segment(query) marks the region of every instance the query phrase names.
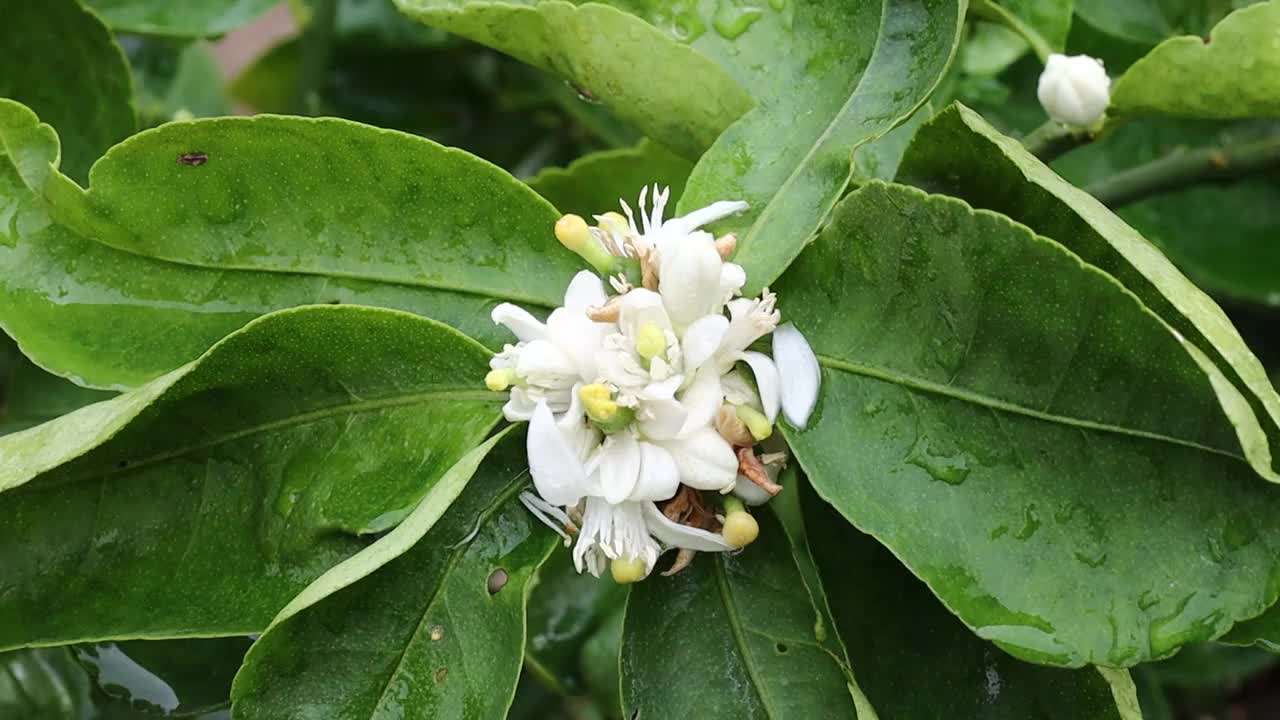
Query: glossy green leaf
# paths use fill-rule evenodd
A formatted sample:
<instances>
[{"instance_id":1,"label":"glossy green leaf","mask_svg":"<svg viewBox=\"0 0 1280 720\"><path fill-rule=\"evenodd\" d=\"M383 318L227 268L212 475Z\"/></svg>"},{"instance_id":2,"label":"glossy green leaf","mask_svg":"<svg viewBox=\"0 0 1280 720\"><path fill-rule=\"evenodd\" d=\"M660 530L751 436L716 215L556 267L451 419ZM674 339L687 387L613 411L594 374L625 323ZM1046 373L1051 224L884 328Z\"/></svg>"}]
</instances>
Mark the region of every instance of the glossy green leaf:
<instances>
[{"instance_id":1,"label":"glossy green leaf","mask_svg":"<svg viewBox=\"0 0 1280 720\"><path fill-rule=\"evenodd\" d=\"M973 3L975 12L992 20L1001 22L1026 40L1043 61L1052 52L1063 52L1070 31L1074 4L1072 0L977 0Z\"/></svg>"},{"instance_id":2,"label":"glossy green leaf","mask_svg":"<svg viewBox=\"0 0 1280 720\"><path fill-rule=\"evenodd\" d=\"M1280 496L1244 462L1233 424L1247 408L1241 395L1222 405L1215 393L1231 387L1205 358L1114 281L1062 247L1001 216L905 187L871 183L843 200L828 228L777 286L791 320L805 333L824 367L821 404L806 431L786 430L789 443L818 493L853 524L883 542L980 636L1029 661L1076 667L1086 663L1123 667L1170 654L1186 642L1210 639L1268 606L1280 592L1280 536L1271 531Z\"/></svg>"},{"instance_id":3,"label":"glossy green leaf","mask_svg":"<svg viewBox=\"0 0 1280 720\"><path fill-rule=\"evenodd\" d=\"M1235 645L1252 645L1276 653L1280 653L1280 606L1273 605L1260 615L1236 626L1227 635L1223 636L1222 641Z\"/></svg>"},{"instance_id":4,"label":"glossy green leaf","mask_svg":"<svg viewBox=\"0 0 1280 720\"><path fill-rule=\"evenodd\" d=\"M74 646L73 651L95 689L101 717L108 720L128 712L144 717L191 717L229 707L231 682L252 642L246 636L208 639L113 642Z\"/></svg>"},{"instance_id":5,"label":"glossy green leaf","mask_svg":"<svg viewBox=\"0 0 1280 720\"><path fill-rule=\"evenodd\" d=\"M517 684L524 648L525 608L533 575L558 541L515 498L526 486L523 438L516 438L478 472L450 510L405 554L293 616L282 617L253 647L233 689L235 717L250 720L324 717L336 720L382 718L496 718L504 716Z\"/></svg>"},{"instance_id":6,"label":"glossy green leaf","mask_svg":"<svg viewBox=\"0 0 1280 720\"><path fill-rule=\"evenodd\" d=\"M1236 418L1251 429L1261 422L1266 437L1255 438L1244 445L1248 459L1265 475L1272 473L1271 445L1280 442L1280 398L1260 363L1221 308L1135 230L1084 191L1068 183L1027 152L1020 143L997 132L978 115L958 104L921 127L900 168L899 178L916 185L962 198L976 207L998 211L1063 244L1088 263L1115 277L1150 309L1208 355L1246 392L1257 418ZM1234 391L1226 385L1217 389L1227 399Z\"/></svg>"},{"instance_id":7,"label":"glossy green leaf","mask_svg":"<svg viewBox=\"0 0 1280 720\"><path fill-rule=\"evenodd\" d=\"M196 42L183 45L171 41L133 36L122 39L133 72L137 105L141 124L148 127L175 120L231 115L231 106L223 87L222 71L208 43Z\"/></svg>"},{"instance_id":8,"label":"glossy green leaf","mask_svg":"<svg viewBox=\"0 0 1280 720\"><path fill-rule=\"evenodd\" d=\"M169 0L85 0L86 4L95 9L113 30L157 35L183 37L206 37L220 35L250 22L277 4L277 0L183 0L176 2Z\"/></svg>"},{"instance_id":9,"label":"glossy green leaf","mask_svg":"<svg viewBox=\"0 0 1280 720\"><path fill-rule=\"evenodd\" d=\"M0 101L0 137L29 185L48 191L62 209L55 215L21 186L7 162L0 166L0 246L0 324L38 364L87 385L111 388L134 387L195 358L223 335L271 310L312 303L381 305L425 315L454 326L495 348L510 338L488 318L490 309L505 298L547 307L557 305L578 261L553 239L556 211L537 195L486 162L420 139L335 120L244 118L173 124L142 134L116 149L94 175L107 190L85 192L49 168L56 159L56 136L23 106ZM86 239L57 220L62 219L100 240L109 236L131 252L120 252ZM218 267L154 261L131 251L151 251ZM182 165L175 158L197 150L209 156L206 165ZM369 163L374 147L390 160L376 166ZM281 154L291 143L301 155ZM362 168L354 175L341 174L356 164Z\"/></svg>"},{"instance_id":10,"label":"glossy green leaf","mask_svg":"<svg viewBox=\"0 0 1280 720\"><path fill-rule=\"evenodd\" d=\"M701 153L725 127L750 107L751 101L736 81L732 71L697 50L718 46L722 53L732 45L708 32L702 9L689 9L685 3L660 0L642 9L653 24L612 6L594 3L576 5L562 0L499 2L440 0L394 0L401 11L425 23L493 47L528 63L566 78L584 93L612 108L619 117L665 145L691 158ZM739 34L765 11L730 11L736 17L718 24L730 34L740 26Z\"/></svg>"},{"instance_id":11,"label":"glossy green leaf","mask_svg":"<svg viewBox=\"0 0 1280 720\"><path fill-rule=\"evenodd\" d=\"M1120 3L1113 0L1074 0L1075 12L1090 25L1105 34L1124 41L1149 47L1177 34L1204 34L1235 7L1250 4L1258 0L1126 0Z\"/></svg>"},{"instance_id":12,"label":"glossy green leaf","mask_svg":"<svg viewBox=\"0 0 1280 720\"><path fill-rule=\"evenodd\" d=\"M0 615L17 621L0 625L0 647L88 640L232 635L261 631L274 614L321 573L369 544L361 535L383 531L400 521L439 477L482 438L497 420L501 397L476 388L487 369L488 351L443 325L404 313L358 307L310 307L280 312L257 321L218 344L202 358L132 392L0 440L0 560L7 570L0 579Z\"/></svg>"},{"instance_id":13,"label":"glossy green leaf","mask_svg":"<svg viewBox=\"0 0 1280 720\"><path fill-rule=\"evenodd\" d=\"M575 569L569 549L564 548L555 552L540 571L528 608L528 638L526 658L527 669L550 687L563 694L581 694L586 688L585 681L595 665L585 660L584 646L591 638L604 631L603 626L615 611L620 611L627 595L626 588L617 584L608 576L599 579Z\"/></svg>"},{"instance_id":14,"label":"glossy green leaf","mask_svg":"<svg viewBox=\"0 0 1280 720\"><path fill-rule=\"evenodd\" d=\"M819 629L817 610L793 559L784 529L768 511L754 513L760 525L760 538L739 555L702 554L685 570L670 578L656 574L633 587L627 606L622 651L624 717L732 718L738 720L800 718L856 718L848 673L834 638Z\"/></svg>"},{"instance_id":15,"label":"glossy green leaf","mask_svg":"<svg viewBox=\"0 0 1280 720\"><path fill-rule=\"evenodd\" d=\"M1275 242L1275 228L1280 225L1280 174L1267 173L1227 184L1192 186L1124 206L1116 213L1155 244L1200 286L1216 295L1235 301L1280 306L1280 245ZM1194 149L1220 147L1255 141L1278 132L1280 128L1271 122L1224 125L1218 122L1151 118L1128 122L1105 136L1055 161L1054 169L1080 188L1140 165Z\"/></svg>"},{"instance_id":16,"label":"glossy green leaf","mask_svg":"<svg viewBox=\"0 0 1280 720\"><path fill-rule=\"evenodd\" d=\"M14 3L5 10L4 22L0 24L0 98L10 98L27 104L53 125L64 138L62 162L65 172L78 181L86 179L90 165L115 143L132 133L135 127L131 80L125 57L100 19L75 0L51 0L37 3L27 2Z\"/></svg>"},{"instance_id":17,"label":"glossy green leaf","mask_svg":"<svg viewBox=\"0 0 1280 720\"><path fill-rule=\"evenodd\" d=\"M858 674L861 687L883 718L994 720L1001 718L1012 720L1128 720L1118 711L1109 684L1094 669L1065 670L1040 667L1017 660L974 635L943 606L888 550L848 524L840 515L805 488L803 501L810 548L821 572L822 583L839 635ZM927 685L929 692L917 691Z\"/></svg>"},{"instance_id":18,"label":"glossy green leaf","mask_svg":"<svg viewBox=\"0 0 1280 720\"><path fill-rule=\"evenodd\" d=\"M588 689L605 716L611 718L623 718L621 669L620 664L622 635L625 619L625 609L620 607L614 611L584 644L580 658L580 671Z\"/></svg>"},{"instance_id":19,"label":"glossy green leaf","mask_svg":"<svg viewBox=\"0 0 1280 720\"><path fill-rule=\"evenodd\" d=\"M1198 36L1183 36L1166 40L1127 70L1116 82L1112 92L1110 111L1119 115L1152 113L1193 117L1229 118L1272 117L1280 115L1280 43L1276 39L1280 29L1280 0L1269 1L1235 11L1212 29L1208 41Z\"/></svg>"},{"instance_id":20,"label":"glossy green leaf","mask_svg":"<svg viewBox=\"0 0 1280 720\"><path fill-rule=\"evenodd\" d=\"M693 167L691 163L646 139L634 148L603 151L583 157L565 168L546 168L527 183L563 213L574 213L586 218L605 212L618 210L620 198L633 206L642 188L655 184L670 187L670 203L674 204L683 192L686 180Z\"/></svg>"},{"instance_id":21,"label":"glossy green leaf","mask_svg":"<svg viewBox=\"0 0 1280 720\"><path fill-rule=\"evenodd\" d=\"M92 720L96 716L88 678L67 649L59 647L11 651L0 655L0 716L12 720Z\"/></svg>"},{"instance_id":22,"label":"glossy green leaf","mask_svg":"<svg viewBox=\"0 0 1280 720\"><path fill-rule=\"evenodd\" d=\"M949 65L959 41L966 4L965 0L887 1L881 2L844 2L811 9L816 28L798 24L802 17L798 8L795 33L805 39L804 52L770 66L774 87L785 89L767 98L721 135L695 168L678 209L683 213L718 200L745 200L751 204L751 211L720 223L717 227L738 232L739 242L734 260L747 270L746 295L754 294L777 278L815 232L849 182L851 152L862 144L877 139L908 118L929 97Z\"/></svg>"},{"instance_id":23,"label":"glossy green leaf","mask_svg":"<svg viewBox=\"0 0 1280 720\"><path fill-rule=\"evenodd\" d=\"M57 418L83 406L110 398L114 394L84 388L47 373L19 355L7 370L0 369L0 397L3 401L0 405L0 434L18 431Z\"/></svg>"}]
</instances>

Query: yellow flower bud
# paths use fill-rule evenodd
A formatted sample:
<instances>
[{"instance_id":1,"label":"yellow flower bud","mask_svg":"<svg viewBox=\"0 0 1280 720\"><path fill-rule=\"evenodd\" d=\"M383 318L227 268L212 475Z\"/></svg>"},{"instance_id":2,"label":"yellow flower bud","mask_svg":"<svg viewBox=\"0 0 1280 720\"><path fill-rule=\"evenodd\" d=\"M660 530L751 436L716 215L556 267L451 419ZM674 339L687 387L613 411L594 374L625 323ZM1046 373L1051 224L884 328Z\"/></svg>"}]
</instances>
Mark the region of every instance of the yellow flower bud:
<instances>
[{"instance_id":1,"label":"yellow flower bud","mask_svg":"<svg viewBox=\"0 0 1280 720\"><path fill-rule=\"evenodd\" d=\"M738 405L735 409L739 418L746 426L753 438L757 441L762 441L771 436L774 427L763 414L748 405Z\"/></svg>"},{"instance_id":2,"label":"yellow flower bud","mask_svg":"<svg viewBox=\"0 0 1280 720\"><path fill-rule=\"evenodd\" d=\"M613 578L618 584L631 584L644 579L647 575L645 564L640 558L630 557L613 559L610 563L610 571Z\"/></svg>"},{"instance_id":3,"label":"yellow flower bud","mask_svg":"<svg viewBox=\"0 0 1280 720\"><path fill-rule=\"evenodd\" d=\"M496 392L500 392L504 391L517 382L517 378L516 371L512 368L493 369L486 375L485 380L486 387L491 391Z\"/></svg>"},{"instance_id":4,"label":"yellow flower bud","mask_svg":"<svg viewBox=\"0 0 1280 720\"><path fill-rule=\"evenodd\" d=\"M654 323L646 323L639 328L636 347L639 354L646 362L665 353L667 348L667 342L665 334L661 327Z\"/></svg>"}]
</instances>

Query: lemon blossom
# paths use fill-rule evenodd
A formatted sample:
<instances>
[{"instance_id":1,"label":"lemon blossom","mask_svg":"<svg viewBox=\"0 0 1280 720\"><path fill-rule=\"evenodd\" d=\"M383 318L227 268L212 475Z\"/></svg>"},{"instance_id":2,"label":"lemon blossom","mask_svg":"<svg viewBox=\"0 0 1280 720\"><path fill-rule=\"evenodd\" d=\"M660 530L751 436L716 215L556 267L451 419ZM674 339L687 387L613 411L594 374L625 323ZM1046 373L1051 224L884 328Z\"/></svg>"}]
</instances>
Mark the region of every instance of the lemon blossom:
<instances>
[{"instance_id":1,"label":"lemon blossom","mask_svg":"<svg viewBox=\"0 0 1280 720\"><path fill-rule=\"evenodd\" d=\"M1037 95L1040 102L1052 120L1068 125L1084 128L1091 127L1101 120L1109 104L1110 80L1101 61L1086 55L1067 56L1060 54L1051 54L1038 81Z\"/></svg>"},{"instance_id":2,"label":"lemon blossom","mask_svg":"<svg viewBox=\"0 0 1280 720\"><path fill-rule=\"evenodd\" d=\"M736 297L747 280L743 268L726 260L736 243L731 235L717 239L699 227L747 208L744 202L719 202L679 218L662 219L669 192L653 187L653 210L646 208L646 191L640 194L639 218L624 201L625 218L615 212L596 216L598 226L590 227L578 216L566 216L556 225L556 237L609 277L616 295L609 297L599 276L585 271L572 278L563 303L543 322L516 306L504 303L493 310L493 320L509 328L518 340L493 358L486 383L492 391L511 391L503 413L511 421L529 421L527 455L536 493L521 496L528 509L569 539L564 529L578 527L574 555L576 568L599 575L607 565L619 581L633 581L648 575L663 548L725 552L755 539L741 502L727 503L722 521L732 537L671 521L656 504L675 497L682 484L692 489L751 495L739 473L740 462L748 462L757 478L765 474L751 449L757 440L767 437L780 410L802 428L817 398L817 361L798 332L782 332L773 357L747 348L779 328L776 297L767 290L757 299ZM738 369L740 363L755 377L752 385ZM784 377L787 367L804 377ZM703 525L714 523L704 512Z\"/></svg>"}]
</instances>

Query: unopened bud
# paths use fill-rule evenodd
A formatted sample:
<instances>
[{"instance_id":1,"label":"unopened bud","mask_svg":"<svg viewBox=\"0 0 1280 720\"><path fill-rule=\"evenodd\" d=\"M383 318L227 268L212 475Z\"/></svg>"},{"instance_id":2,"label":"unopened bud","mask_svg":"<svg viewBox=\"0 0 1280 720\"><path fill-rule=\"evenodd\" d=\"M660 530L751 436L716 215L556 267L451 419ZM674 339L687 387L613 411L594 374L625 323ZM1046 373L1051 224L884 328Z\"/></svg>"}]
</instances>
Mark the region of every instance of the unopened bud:
<instances>
[{"instance_id":1,"label":"unopened bud","mask_svg":"<svg viewBox=\"0 0 1280 720\"><path fill-rule=\"evenodd\" d=\"M773 426L763 414L748 405L738 405L735 409L738 416L743 422L756 441L763 441L772 435Z\"/></svg>"},{"instance_id":2,"label":"unopened bud","mask_svg":"<svg viewBox=\"0 0 1280 720\"><path fill-rule=\"evenodd\" d=\"M1101 61L1086 55L1067 56L1060 54L1051 54L1038 81L1037 97L1052 120L1075 127L1088 128L1097 124L1103 117L1110 101L1110 81Z\"/></svg>"},{"instance_id":3,"label":"unopened bud","mask_svg":"<svg viewBox=\"0 0 1280 720\"><path fill-rule=\"evenodd\" d=\"M759 525L747 510L740 499L730 496L725 499L725 519L722 534L726 543L735 548L743 548L756 540L759 534Z\"/></svg>"},{"instance_id":4,"label":"unopened bud","mask_svg":"<svg viewBox=\"0 0 1280 720\"><path fill-rule=\"evenodd\" d=\"M719 434L733 446L752 446L755 441L745 424L738 415L733 405L724 404L716 415L715 426Z\"/></svg>"},{"instance_id":5,"label":"unopened bud","mask_svg":"<svg viewBox=\"0 0 1280 720\"><path fill-rule=\"evenodd\" d=\"M730 259L736 249L737 241L737 237L735 233L730 233L718 238L715 242L715 247L721 259L726 261Z\"/></svg>"},{"instance_id":6,"label":"unopened bud","mask_svg":"<svg viewBox=\"0 0 1280 720\"><path fill-rule=\"evenodd\" d=\"M647 575L644 561L638 557L614 558L610 563L610 571L613 578L618 584L631 584L644 579Z\"/></svg>"},{"instance_id":7,"label":"unopened bud","mask_svg":"<svg viewBox=\"0 0 1280 720\"><path fill-rule=\"evenodd\" d=\"M516 383L518 378L516 372L513 368L502 368L492 370L486 375L485 380L486 387L491 391L496 392L501 392L510 388L510 386Z\"/></svg>"},{"instance_id":8,"label":"unopened bud","mask_svg":"<svg viewBox=\"0 0 1280 720\"><path fill-rule=\"evenodd\" d=\"M655 323L645 323L639 329L636 344L637 353L647 362L665 353L667 348L667 340L663 329Z\"/></svg>"}]
</instances>

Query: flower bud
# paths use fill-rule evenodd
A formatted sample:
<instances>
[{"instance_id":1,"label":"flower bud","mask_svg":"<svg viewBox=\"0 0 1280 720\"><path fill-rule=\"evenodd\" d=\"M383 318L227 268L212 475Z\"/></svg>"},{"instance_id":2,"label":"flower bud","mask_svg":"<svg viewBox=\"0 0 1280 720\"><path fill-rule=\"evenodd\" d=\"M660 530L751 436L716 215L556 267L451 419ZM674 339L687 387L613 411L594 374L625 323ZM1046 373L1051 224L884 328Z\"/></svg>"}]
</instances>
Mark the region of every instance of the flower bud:
<instances>
[{"instance_id":1,"label":"flower bud","mask_svg":"<svg viewBox=\"0 0 1280 720\"><path fill-rule=\"evenodd\" d=\"M610 573L617 584L631 584L644 579L647 575L645 564L642 559L634 557L612 559L610 563Z\"/></svg>"},{"instance_id":2,"label":"flower bud","mask_svg":"<svg viewBox=\"0 0 1280 720\"><path fill-rule=\"evenodd\" d=\"M1039 79L1037 97L1051 119L1064 124L1084 128L1096 125L1102 118L1109 104L1110 81L1101 61L1086 55L1067 56L1060 54L1051 54Z\"/></svg>"}]
</instances>

